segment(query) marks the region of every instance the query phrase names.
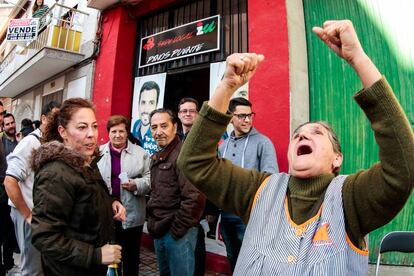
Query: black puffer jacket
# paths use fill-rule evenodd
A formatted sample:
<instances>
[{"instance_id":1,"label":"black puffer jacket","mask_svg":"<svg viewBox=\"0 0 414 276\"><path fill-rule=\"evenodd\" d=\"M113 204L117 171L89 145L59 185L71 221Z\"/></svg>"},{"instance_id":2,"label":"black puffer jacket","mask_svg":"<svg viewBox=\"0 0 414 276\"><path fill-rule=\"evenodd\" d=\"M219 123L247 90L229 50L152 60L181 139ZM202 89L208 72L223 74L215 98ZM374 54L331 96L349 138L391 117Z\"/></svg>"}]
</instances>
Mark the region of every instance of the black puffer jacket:
<instances>
[{"instance_id":1,"label":"black puffer jacket","mask_svg":"<svg viewBox=\"0 0 414 276\"><path fill-rule=\"evenodd\" d=\"M94 162L89 166L85 166L84 156L65 147L60 142L51 142L41 146L38 150L34 151L32 157L32 166L35 172L33 195L34 204L32 226L32 241L35 247L41 252L43 269L46 276L51 275L63 276L68 275L73 276L88 275L105 275L105 267L100 265L101 255L100 247L109 242L112 236L113 229L112 210L112 200Z\"/></svg>"}]
</instances>

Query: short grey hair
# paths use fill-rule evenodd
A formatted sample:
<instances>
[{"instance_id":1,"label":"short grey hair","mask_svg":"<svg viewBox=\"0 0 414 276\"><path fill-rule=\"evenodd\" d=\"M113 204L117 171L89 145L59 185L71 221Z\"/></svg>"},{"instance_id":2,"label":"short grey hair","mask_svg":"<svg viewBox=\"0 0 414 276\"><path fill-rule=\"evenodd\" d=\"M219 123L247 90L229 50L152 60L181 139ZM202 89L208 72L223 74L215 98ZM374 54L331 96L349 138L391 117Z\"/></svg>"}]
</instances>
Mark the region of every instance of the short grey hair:
<instances>
[{"instance_id":1,"label":"short grey hair","mask_svg":"<svg viewBox=\"0 0 414 276\"><path fill-rule=\"evenodd\" d=\"M151 124L151 120L154 115L158 113L164 113L168 114L172 123L175 124L177 123L177 120L175 115L173 111L167 108L160 108L153 110L150 114L150 126Z\"/></svg>"}]
</instances>

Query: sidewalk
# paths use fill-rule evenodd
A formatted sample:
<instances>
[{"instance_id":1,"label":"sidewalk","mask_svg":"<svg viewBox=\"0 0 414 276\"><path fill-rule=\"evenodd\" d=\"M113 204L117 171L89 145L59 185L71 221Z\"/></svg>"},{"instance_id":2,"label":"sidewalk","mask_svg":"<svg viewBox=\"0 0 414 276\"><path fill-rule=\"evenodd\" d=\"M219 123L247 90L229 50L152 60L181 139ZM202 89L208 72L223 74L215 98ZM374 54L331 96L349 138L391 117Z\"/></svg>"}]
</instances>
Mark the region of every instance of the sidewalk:
<instances>
[{"instance_id":1,"label":"sidewalk","mask_svg":"<svg viewBox=\"0 0 414 276\"><path fill-rule=\"evenodd\" d=\"M141 251L140 255L141 261L139 272L139 276L150 276L159 275L157 263L155 253L143 246L141 246ZM7 273L6 276L21 276L20 269L16 268L11 272ZM211 271L205 273L208 276L225 276L225 274L216 273ZM14 254L15 263L18 265L20 264L20 255L16 254Z\"/></svg>"},{"instance_id":2,"label":"sidewalk","mask_svg":"<svg viewBox=\"0 0 414 276\"><path fill-rule=\"evenodd\" d=\"M158 270L157 262L156 261L156 257L154 253L145 247L143 245L141 248L141 261L139 273L140 276L148 276L159 275ZM208 276L225 276L225 274L222 274L211 271L207 271L205 275Z\"/></svg>"},{"instance_id":3,"label":"sidewalk","mask_svg":"<svg viewBox=\"0 0 414 276\"><path fill-rule=\"evenodd\" d=\"M141 261L139 273L140 276L152 276L159 275L157 263L155 253L143 246L141 246ZM414 267L394 266L381 266L380 273L379 275L384 276L393 276L397 275L404 276L414 276ZM211 271L207 271L205 275L208 276L224 276L227 274L223 274ZM368 275L375 275L375 265L370 265ZM21 276L21 273L18 271L6 274L9 276ZM15 263L18 264L19 262L19 255L15 254Z\"/></svg>"}]
</instances>

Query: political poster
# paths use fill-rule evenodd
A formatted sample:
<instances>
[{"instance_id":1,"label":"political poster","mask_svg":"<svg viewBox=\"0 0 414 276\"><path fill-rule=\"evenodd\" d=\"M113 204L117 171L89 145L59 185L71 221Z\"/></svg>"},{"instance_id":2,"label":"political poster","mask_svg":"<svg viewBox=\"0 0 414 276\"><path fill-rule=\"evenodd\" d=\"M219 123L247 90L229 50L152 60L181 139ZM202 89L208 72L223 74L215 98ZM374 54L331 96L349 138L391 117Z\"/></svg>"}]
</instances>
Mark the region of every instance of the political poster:
<instances>
[{"instance_id":1,"label":"political poster","mask_svg":"<svg viewBox=\"0 0 414 276\"><path fill-rule=\"evenodd\" d=\"M151 155L157 151L157 145L151 134L149 115L155 109L163 107L165 87L166 77L166 73L160 73L162 74L157 74L139 77L135 77L134 87L134 91L132 107L131 131L134 137L139 140L141 147L143 148Z\"/></svg>"}]
</instances>

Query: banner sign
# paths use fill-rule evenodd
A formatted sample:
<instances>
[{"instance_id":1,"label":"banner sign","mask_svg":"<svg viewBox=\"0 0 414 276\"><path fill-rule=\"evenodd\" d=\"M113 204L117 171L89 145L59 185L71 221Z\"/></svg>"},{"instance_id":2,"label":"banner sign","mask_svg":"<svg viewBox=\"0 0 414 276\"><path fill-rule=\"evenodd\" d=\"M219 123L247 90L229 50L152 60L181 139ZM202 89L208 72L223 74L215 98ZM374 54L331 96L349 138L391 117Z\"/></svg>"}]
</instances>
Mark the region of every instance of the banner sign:
<instances>
[{"instance_id":1,"label":"banner sign","mask_svg":"<svg viewBox=\"0 0 414 276\"><path fill-rule=\"evenodd\" d=\"M146 37L141 39L139 68L140 68L181 58L213 51L219 50L219 42L220 19L219 15L199 20L177 27Z\"/></svg>"},{"instance_id":2,"label":"banner sign","mask_svg":"<svg viewBox=\"0 0 414 276\"><path fill-rule=\"evenodd\" d=\"M10 20L7 30L6 40L11 42L18 41L31 41L37 39L38 29L38 19L36 18L32 18L28 19L14 19Z\"/></svg>"}]
</instances>

